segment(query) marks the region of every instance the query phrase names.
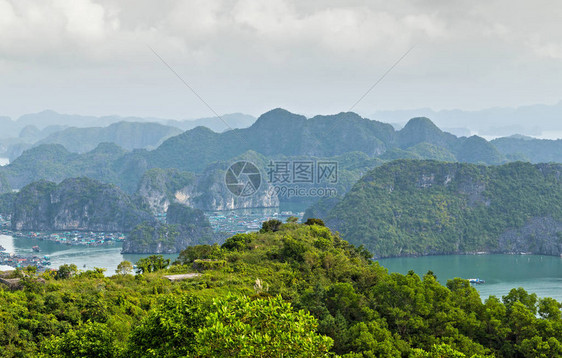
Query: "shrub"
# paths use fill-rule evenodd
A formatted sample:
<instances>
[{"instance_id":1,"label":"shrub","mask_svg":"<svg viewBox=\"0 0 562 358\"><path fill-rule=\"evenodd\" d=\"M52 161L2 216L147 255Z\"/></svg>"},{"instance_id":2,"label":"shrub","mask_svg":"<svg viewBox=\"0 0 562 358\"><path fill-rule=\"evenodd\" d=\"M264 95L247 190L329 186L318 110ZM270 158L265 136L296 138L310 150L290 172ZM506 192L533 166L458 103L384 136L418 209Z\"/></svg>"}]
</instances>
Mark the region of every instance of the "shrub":
<instances>
[{"instance_id":1,"label":"shrub","mask_svg":"<svg viewBox=\"0 0 562 358\"><path fill-rule=\"evenodd\" d=\"M306 222L305 221L305 225L312 225L325 226L325 224L323 220L316 218L308 218Z\"/></svg>"}]
</instances>

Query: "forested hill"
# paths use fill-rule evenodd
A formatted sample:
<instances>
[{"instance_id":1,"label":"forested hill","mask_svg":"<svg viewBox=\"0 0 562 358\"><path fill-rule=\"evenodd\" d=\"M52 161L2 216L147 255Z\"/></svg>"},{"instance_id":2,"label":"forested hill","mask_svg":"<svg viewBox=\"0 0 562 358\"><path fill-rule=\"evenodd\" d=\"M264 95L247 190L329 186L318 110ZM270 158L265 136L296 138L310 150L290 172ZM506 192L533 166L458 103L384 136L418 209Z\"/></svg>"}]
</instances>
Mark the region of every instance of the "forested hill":
<instances>
[{"instance_id":1,"label":"forested hill","mask_svg":"<svg viewBox=\"0 0 562 358\"><path fill-rule=\"evenodd\" d=\"M490 142L498 149L498 151L506 155L512 155L520 159L536 163L541 162L560 162L562 159L562 139L554 140L544 140L521 136L510 136L512 137L499 138Z\"/></svg>"},{"instance_id":2,"label":"forested hill","mask_svg":"<svg viewBox=\"0 0 562 358\"><path fill-rule=\"evenodd\" d=\"M160 256L145 257L136 263L138 275L131 275L132 263L121 262L114 277L104 277L103 269L81 272L72 264L38 275L31 270L13 273L14 281L9 281L11 291L0 282L0 357L94 357L117 358L140 357L368 357L448 358L521 357L559 357L562 352L562 322L559 302L549 298L540 298L521 289L514 289L502 298L492 297L483 302L469 281L457 278L442 286L432 273L390 274L369 258L368 253L351 245L317 221L306 224L282 223L273 220L264 224L261 233L239 234L230 238L221 246L202 245L191 247L181 253L176 264L166 269L169 263ZM192 273L182 277L165 275Z\"/></svg>"},{"instance_id":3,"label":"forested hill","mask_svg":"<svg viewBox=\"0 0 562 358\"><path fill-rule=\"evenodd\" d=\"M339 203L321 203L309 211L309 215L321 214L331 228L338 231L353 244L362 245L379 257L394 256L465 253L481 251L498 253L527 252L551 255L562 254L562 164L533 164L516 162L498 166L486 166L462 163L445 163L432 161L398 160L379 167L366 174Z\"/></svg>"},{"instance_id":4,"label":"forested hill","mask_svg":"<svg viewBox=\"0 0 562 358\"><path fill-rule=\"evenodd\" d=\"M8 182L5 177L1 172L0 174L0 194L8 193L11 192L11 188Z\"/></svg>"},{"instance_id":5,"label":"forested hill","mask_svg":"<svg viewBox=\"0 0 562 358\"><path fill-rule=\"evenodd\" d=\"M157 221L147 212L138 208L131 198L113 185L103 184L88 178L73 178L64 180L61 184L44 181L35 182L24 187L16 196L13 205L13 213L11 222L13 230L50 231L67 231L71 230L113 232L129 232L137 225L143 222L153 223Z\"/></svg>"}]
</instances>

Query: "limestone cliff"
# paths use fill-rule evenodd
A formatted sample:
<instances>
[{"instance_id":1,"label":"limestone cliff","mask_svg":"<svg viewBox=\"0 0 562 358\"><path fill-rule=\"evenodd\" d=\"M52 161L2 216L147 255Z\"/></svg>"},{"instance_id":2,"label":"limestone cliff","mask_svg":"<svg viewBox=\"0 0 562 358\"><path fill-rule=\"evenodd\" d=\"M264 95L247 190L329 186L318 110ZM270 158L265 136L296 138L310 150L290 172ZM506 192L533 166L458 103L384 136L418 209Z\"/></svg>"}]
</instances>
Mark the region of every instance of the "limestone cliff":
<instances>
[{"instance_id":1,"label":"limestone cliff","mask_svg":"<svg viewBox=\"0 0 562 358\"><path fill-rule=\"evenodd\" d=\"M168 209L168 207L174 200L177 191L192 185L195 181L195 177L192 173L180 171L176 169L165 169L155 168L149 170L145 173L140 181L138 189L136 193L141 199L150 209L152 213L157 214L165 213Z\"/></svg>"},{"instance_id":2,"label":"limestone cliff","mask_svg":"<svg viewBox=\"0 0 562 358\"><path fill-rule=\"evenodd\" d=\"M225 174L228 167L226 163L216 163L208 167L202 174L195 176L186 172L181 172L174 169L154 169L147 172L141 180L137 193L155 214L166 212L170 203L176 202L191 207L203 210L228 210L245 208L268 207L279 207L279 200L277 196L268 194L269 184L262 178L259 190L253 195L243 197L232 194L225 183Z\"/></svg>"},{"instance_id":3,"label":"limestone cliff","mask_svg":"<svg viewBox=\"0 0 562 358\"><path fill-rule=\"evenodd\" d=\"M41 181L29 184L16 195L12 220L12 230L55 231L75 230L91 231L128 232L141 222L153 222L154 220L148 212L138 209L129 196L113 185L103 184L89 178L75 178L66 180L59 184L45 181Z\"/></svg>"}]
</instances>

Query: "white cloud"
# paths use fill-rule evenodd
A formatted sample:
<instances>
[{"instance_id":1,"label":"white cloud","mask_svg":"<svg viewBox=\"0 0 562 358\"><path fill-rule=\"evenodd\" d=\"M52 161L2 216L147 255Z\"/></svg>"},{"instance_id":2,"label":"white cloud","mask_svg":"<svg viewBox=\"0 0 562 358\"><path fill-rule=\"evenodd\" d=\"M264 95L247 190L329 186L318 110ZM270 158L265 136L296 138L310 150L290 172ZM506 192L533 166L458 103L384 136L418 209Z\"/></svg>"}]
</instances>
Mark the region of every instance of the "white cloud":
<instances>
[{"instance_id":1,"label":"white cloud","mask_svg":"<svg viewBox=\"0 0 562 358\"><path fill-rule=\"evenodd\" d=\"M106 103L123 94L123 88L142 88L146 102L154 101L154 106L182 112L181 99L155 95L149 90L160 91L165 86L180 85L144 45L151 45L175 68L204 92L218 97L214 102L225 103L225 111L259 112L264 107L294 103L312 113L330 111L322 107L328 97L332 102L325 107L345 108L396 59L414 44L418 46L399 67L364 102L364 106L410 107L414 106L453 107L485 106L492 100L504 105L521 101L524 97L513 93L513 77L532 84L540 70L550 80L533 85L535 98L551 102L554 89L562 85L561 71L553 71L562 57L562 25L557 14L562 11L562 3L540 0L536 2L497 0L482 2L423 1L341 0L305 1L281 0L0 0L0 93L9 92L14 85L40 88L37 77L53 86L60 86L60 91L42 90L55 102L65 106L64 94L72 91L77 81L90 91L99 91L100 103ZM121 101L125 115L134 106ZM95 87L102 79L109 83L101 90ZM0 108L10 108L14 103L0 103ZM521 68L534 68L527 75ZM79 107L80 98L73 101Z\"/></svg>"}]
</instances>

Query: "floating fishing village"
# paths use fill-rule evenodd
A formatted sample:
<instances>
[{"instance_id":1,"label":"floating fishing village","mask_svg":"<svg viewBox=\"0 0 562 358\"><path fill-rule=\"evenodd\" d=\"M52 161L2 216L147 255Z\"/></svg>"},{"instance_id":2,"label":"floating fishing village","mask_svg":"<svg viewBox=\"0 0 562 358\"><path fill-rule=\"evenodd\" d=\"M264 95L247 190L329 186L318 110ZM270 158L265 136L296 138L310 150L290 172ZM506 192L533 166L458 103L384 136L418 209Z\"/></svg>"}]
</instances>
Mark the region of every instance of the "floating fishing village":
<instances>
[{"instance_id":1,"label":"floating fishing village","mask_svg":"<svg viewBox=\"0 0 562 358\"><path fill-rule=\"evenodd\" d=\"M49 257L45 256L41 257L33 255L17 255L12 253L8 253L4 251L5 249L0 245L0 265L10 266L16 268L21 268L29 266L36 266L39 270L44 269L51 265Z\"/></svg>"},{"instance_id":2,"label":"floating fishing village","mask_svg":"<svg viewBox=\"0 0 562 358\"><path fill-rule=\"evenodd\" d=\"M44 241L49 241L67 245L80 246L92 246L111 245L117 242L123 242L125 238L124 234L120 233L88 232L72 231L51 233L41 232L16 232L4 229L0 232L4 235L8 235L17 238L23 238L36 239Z\"/></svg>"},{"instance_id":3,"label":"floating fishing village","mask_svg":"<svg viewBox=\"0 0 562 358\"><path fill-rule=\"evenodd\" d=\"M280 212L273 208L266 209L240 209L232 211L204 212L215 232L222 232L232 235L260 230L262 222L273 219L284 221L293 216L302 218L303 212L284 211ZM58 232L12 231L9 218L0 217L0 234L12 237L16 239L31 239L72 246L86 246L91 247L116 245L124 241L126 236L122 233L104 232L92 232L72 231ZM39 254L41 250L39 246L33 246L30 253L21 253L17 254L6 252L5 248L0 245L0 264L16 268L22 268L28 266L36 266L40 270L48 268L51 263L49 256ZM158 218L165 222L165 214Z\"/></svg>"},{"instance_id":4,"label":"floating fishing village","mask_svg":"<svg viewBox=\"0 0 562 358\"><path fill-rule=\"evenodd\" d=\"M273 219L284 221L293 216L302 219L304 212L300 212L284 211L279 213L271 209L254 210L246 209L239 209L239 210L224 212L207 212L205 213L214 231L226 233L232 235L239 233L244 233L259 230L263 222Z\"/></svg>"},{"instance_id":5,"label":"floating fishing village","mask_svg":"<svg viewBox=\"0 0 562 358\"><path fill-rule=\"evenodd\" d=\"M21 239L33 239L53 242L61 244L77 246L93 246L112 245L118 242L124 241L125 237L123 233L104 233L72 231L48 233L46 232L18 232L10 230L10 223L9 218L0 217L0 234ZM35 266L39 269L45 269L51 264L49 256L43 256L22 254L8 253L5 248L0 245L0 265L4 265L16 268L20 268L28 266ZM31 251L38 254L41 250L39 246L33 246Z\"/></svg>"}]
</instances>

